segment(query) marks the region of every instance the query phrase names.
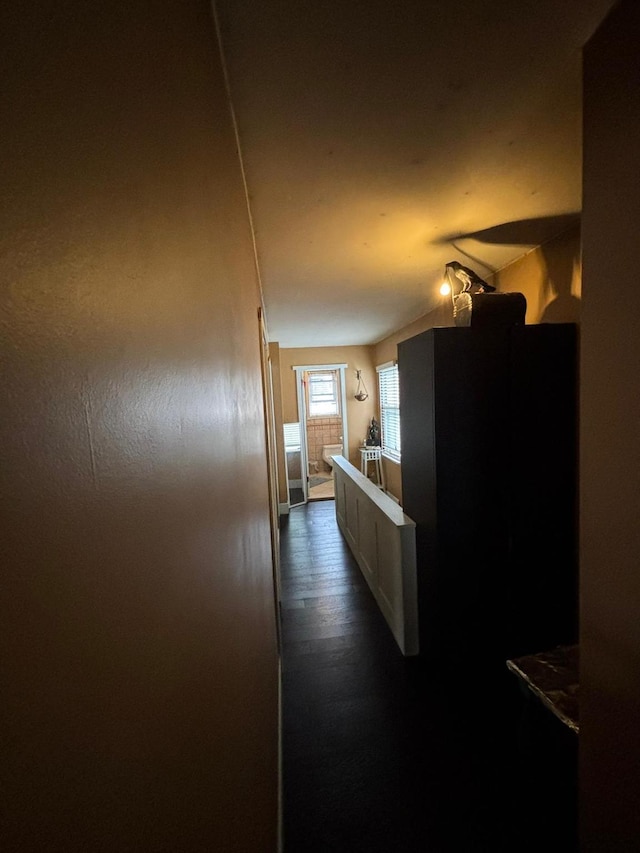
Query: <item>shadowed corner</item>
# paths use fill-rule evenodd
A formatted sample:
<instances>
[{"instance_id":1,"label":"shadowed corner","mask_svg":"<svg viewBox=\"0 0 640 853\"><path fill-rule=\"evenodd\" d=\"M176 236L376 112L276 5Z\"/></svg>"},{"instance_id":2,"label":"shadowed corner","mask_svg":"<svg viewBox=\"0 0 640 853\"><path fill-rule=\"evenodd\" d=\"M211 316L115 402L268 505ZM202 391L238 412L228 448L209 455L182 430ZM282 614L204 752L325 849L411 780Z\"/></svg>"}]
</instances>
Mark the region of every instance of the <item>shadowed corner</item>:
<instances>
[{"instance_id":1,"label":"shadowed corner","mask_svg":"<svg viewBox=\"0 0 640 853\"><path fill-rule=\"evenodd\" d=\"M444 235L433 242L438 245L450 244L463 239L472 239L486 244L505 245L540 246L562 233L580 224L581 216L579 212L565 214L518 220L471 232Z\"/></svg>"},{"instance_id":2,"label":"shadowed corner","mask_svg":"<svg viewBox=\"0 0 640 853\"><path fill-rule=\"evenodd\" d=\"M579 233L581 221L579 212L560 215L520 220L501 224L486 229L455 235L443 236L437 243L451 245L462 254L490 270L486 261L474 256L455 242L470 239L486 245L520 245L524 247L539 247L541 299L539 309L532 308L535 322L578 322L580 314L580 279L579 236L572 251L567 251L563 234ZM500 270L492 269L499 290L504 289Z\"/></svg>"},{"instance_id":3,"label":"shadowed corner","mask_svg":"<svg viewBox=\"0 0 640 853\"><path fill-rule=\"evenodd\" d=\"M581 272L580 268L579 243L578 239L575 252L570 255L559 251L557 246L551 243L541 245L540 250L547 267L547 276L545 284L545 296L546 306L540 318L541 323L573 321L579 322L580 315L581 299L574 291L574 280L578 280L578 293L580 290Z\"/></svg>"}]
</instances>

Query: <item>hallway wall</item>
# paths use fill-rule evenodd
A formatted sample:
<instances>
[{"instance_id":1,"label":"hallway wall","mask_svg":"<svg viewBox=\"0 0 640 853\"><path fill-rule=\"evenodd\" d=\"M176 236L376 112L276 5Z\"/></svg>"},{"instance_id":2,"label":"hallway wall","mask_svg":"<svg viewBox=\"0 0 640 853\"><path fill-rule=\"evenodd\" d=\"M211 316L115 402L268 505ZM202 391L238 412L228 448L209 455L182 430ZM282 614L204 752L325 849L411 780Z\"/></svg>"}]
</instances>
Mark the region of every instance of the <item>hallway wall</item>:
<instances>
[{"instance_id":1,"label":"hallway wall","mask_svg":"<svg viewBox=\"0 0 640 853\"><path fill-rule=\"evenodd\" d=\"M1 380L2 648L2 848L7 851L223 851L227 853L276 850L278 674L257 310L260 303L246 203L210 8L204 0L113 0L107 3L41 1L2 9L3 149L0 184Z\"/></svg>"},{"instance_id":2,"label":"hallway wall","mask_svg":"<svg viewBox=\"0 0 640 853\"><path fill-rule=\"evenodd\" d=\"M581 294L581 241L580 228L577 224L527 253L488 279L501 292L522 292L527 300L526 324L550 322L580 322Z\"/></svg>"},{"instance_id":3,"label":"hallway wall","mask_svg":"<svg viewBox=\"0 0 640 853\"><path fill-rule=\"evenodd\" d=\"M640 174L637 167L640 144L640 57L636 40L640 27L640 8L634 0L624 0L617 5L584 50L584 194L583 239L584 296L582 332L581 443L581 523L580 770L583 853L624 853L640 848L640 731L637 723L640 706L640 574L637 567L640 550L639 510L640 454L637 436L640 414L638 387L640 371L640 306L635 291L638 228L640 224Z\"/></svg>"}]
</instances>

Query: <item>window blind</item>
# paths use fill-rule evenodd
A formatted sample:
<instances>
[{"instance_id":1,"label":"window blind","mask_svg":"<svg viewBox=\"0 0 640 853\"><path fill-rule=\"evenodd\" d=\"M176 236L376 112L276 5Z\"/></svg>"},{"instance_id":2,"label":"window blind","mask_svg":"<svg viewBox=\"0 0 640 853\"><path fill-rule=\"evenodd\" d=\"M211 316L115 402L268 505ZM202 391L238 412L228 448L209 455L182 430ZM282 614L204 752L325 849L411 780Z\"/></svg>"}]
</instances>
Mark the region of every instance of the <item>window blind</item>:
<instances>
[{"instance_id":1,"label":"window blind","mask_svg":"<svg viewBox=\"0 0 640 853\"><path fill-rule=\"evenodd\" d=\"M310 417L317 417L338 416L340 412L338 393L337 371L315 371L307 373L308 391L308 413Z\"/></svg>"},{"instance_id":2,"label":"window blind","mask_svg":"<svg viewBox=\"0 0 640 853\"><path fill-rule=\"evenodd\" d=\"M381 441L383 452L399 462L401 449L400 428L399 387L398 369L396 363L377 367L379 387L380 413Z\"/></svg>"}]
</instances>

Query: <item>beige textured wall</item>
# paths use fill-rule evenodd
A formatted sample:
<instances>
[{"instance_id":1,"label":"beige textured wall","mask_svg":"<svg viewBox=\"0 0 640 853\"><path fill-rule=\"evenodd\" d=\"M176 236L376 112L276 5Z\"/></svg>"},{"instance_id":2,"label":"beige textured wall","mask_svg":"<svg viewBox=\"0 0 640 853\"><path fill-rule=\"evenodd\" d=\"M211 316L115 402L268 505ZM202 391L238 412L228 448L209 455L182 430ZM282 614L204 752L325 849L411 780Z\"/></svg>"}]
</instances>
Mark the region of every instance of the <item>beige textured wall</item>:
<instances>
[{"instance_id":1,"label":"beige textured wall","mask_svg":"<svg viewBox=\"0 0 640 853\"><path fill-rule=\"evenodd\" d=\"M580 781L582 834L580 850L586 853L624 853L640 848L640 676L640 573L637 559L640 552L640 451L637 436L640 423L640 306L635 287L640 221L640 172L637 165L640 148L640 56L637 39L640 28L640 7L635 0L622 0L586 48L584 59L584 183L583 242L584 302L581 331L581 491Z\"/></svg>"},{"instance_id":2,"label":"beige textured wall","mask_svg":"<svg viewBox=\"0 0 640 853\"><path fill-rule=\"evenodd\" d=\"M500 271L489 279L501 292L523 292L527 301L526 324L548 322L580 322L581 278L581 263L580 228L576 227L569 230L531 251Z\"/></svg>"},{"instance_id":3,"label":"beige textured wall","mask_svg":"<svg viewBox=\"0 0 640 853\"><path fill-rule=\"evenodd\" d=\"M367 346L348 346L350 347L280 348L281 375L283 402L283 416L285 422L298 420L295 374L293 366L317 364L347 364L346 375L347 414L349 435L349 461L359 468L360 458L358 448L366 434L370 420L377 412L377 379L372 359L372 348ZM369 398L361 403L354 398L357 382L355 372L358 369L362 370L362 377L369 393Z\"/></svg>"},{"instance_id":4,"label":"beige textured wall","mask_svg":"<svg viewBox=\"0 0 640 853\"><path fill-rule=\"evenodd\" d=\"M259 301L245 200L209 6L200 0L112 0L108 3L39 1L0 11L3 66L2 167L0 183L1 465L3 686L0 706L3 849L9 851L223 851L227 853L276 850L278 678L257 310Z\"/></svg>"}]
</instances>

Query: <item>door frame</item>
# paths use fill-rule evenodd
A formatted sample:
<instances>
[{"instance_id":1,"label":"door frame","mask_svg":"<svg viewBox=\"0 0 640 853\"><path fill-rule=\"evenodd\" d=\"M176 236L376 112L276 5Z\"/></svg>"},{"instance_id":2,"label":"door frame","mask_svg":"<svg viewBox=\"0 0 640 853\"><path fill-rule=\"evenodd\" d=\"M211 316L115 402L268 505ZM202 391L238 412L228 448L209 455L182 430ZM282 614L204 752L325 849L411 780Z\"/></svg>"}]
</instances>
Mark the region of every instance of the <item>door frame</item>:
<instances>
[{"instance_id":1,"label":"door frame","mask_svg":"<svg viewBox=\"0 0 640 853\"><path fill-rule=\"evenodd\" d=\"M300 424L302 478L304 503L308 502L309 476L307 438L307 423L306 400L303 381L304 373L310 371L335 370L339 372L341 405L343 455L348 459L348 429L346 383L345 371L349 365L345 363L295 365L291 368L296 372L296 388L298 411L298 416Z\"/></svg>"}]
</instances>

